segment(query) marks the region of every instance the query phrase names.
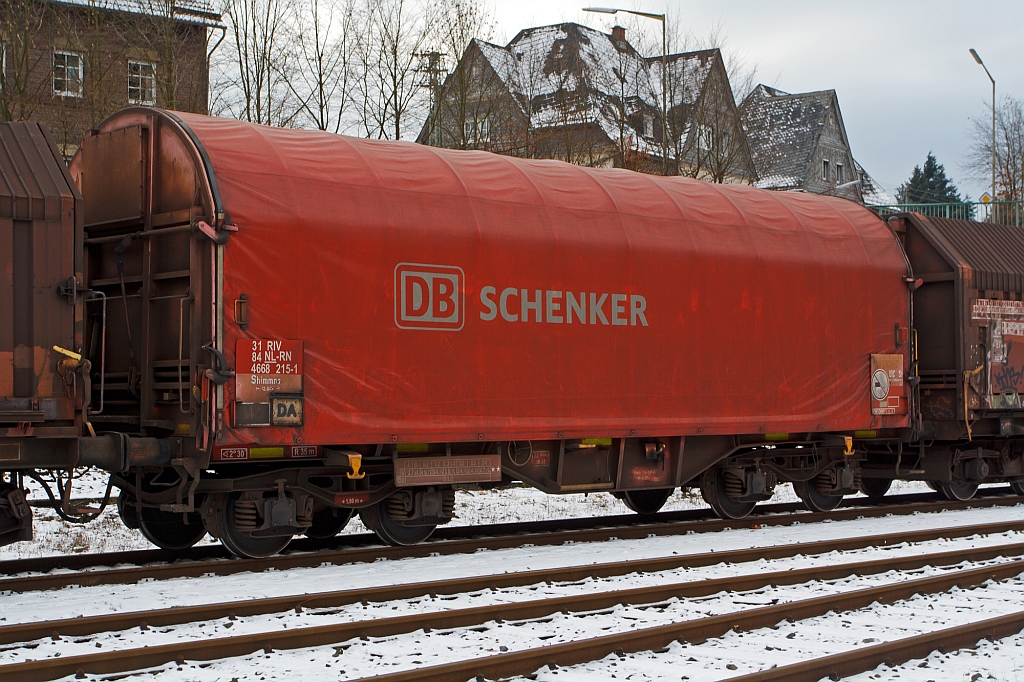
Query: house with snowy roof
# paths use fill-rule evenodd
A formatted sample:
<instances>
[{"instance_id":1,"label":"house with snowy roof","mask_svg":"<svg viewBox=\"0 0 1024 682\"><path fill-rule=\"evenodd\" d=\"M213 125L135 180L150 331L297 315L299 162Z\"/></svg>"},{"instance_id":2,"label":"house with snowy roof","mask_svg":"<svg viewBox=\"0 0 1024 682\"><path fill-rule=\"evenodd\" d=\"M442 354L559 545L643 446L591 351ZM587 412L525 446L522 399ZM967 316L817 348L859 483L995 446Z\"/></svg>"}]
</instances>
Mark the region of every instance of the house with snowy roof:
<instances>
[{"instance_id":1,"label":"house with snowy roof","mask_svg":"<svg viewBox=\"0 0 1024 682\"><path fill-rule=\"evenodd\" d=\"M505 47L474 39L440 89L417 141L441 147L481 149L531 158L555 158L582 165L623 167L659 173L667 163L669 172L721 182L754 182L755 171L721 54L717 49L669 55L666 59L668 116L662 117L661 57L644 57L626 41L624 28L617 27L609 34L573 22L522 30ZM668 139L666 155L663 125Z\"/></svg>"},{"instance_id":2,"label":"house with snowy roof","mask_svg":"<svg viewBox=\"0 0 1024 682\"><path fill-rule=\"evenodd\" d=\"M6 0L0 6L0 41L3 64L0 73L0 106L5 120L34 120L47 123L66 158L72 156L86 131L116 111L130 105L151 105L206 114L209 88L208 41L211 29L223 29L218 12L209 0Z\"/></svg>"},{"instance_id":3,"label":"house with snowy roof","mask_svg":"<svg viewBox=\"0 0 1024 682\"><path fill-rule=\"evenodd\" d=\"M893 199L867 173L853 157L835 89L793 94L762 84L755 88L744 100L739 109L742 123L758 176L757 186L769 189L799 191L834 195L873 205L894 203Z\"/></svg>"}]
</instances>

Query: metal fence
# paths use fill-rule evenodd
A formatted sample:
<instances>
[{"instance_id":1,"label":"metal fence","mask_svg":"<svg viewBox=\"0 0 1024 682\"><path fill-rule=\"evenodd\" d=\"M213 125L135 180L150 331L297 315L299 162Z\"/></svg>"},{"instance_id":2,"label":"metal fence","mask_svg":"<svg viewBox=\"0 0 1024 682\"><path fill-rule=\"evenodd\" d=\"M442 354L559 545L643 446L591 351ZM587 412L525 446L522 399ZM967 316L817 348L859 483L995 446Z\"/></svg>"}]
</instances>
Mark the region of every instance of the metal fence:
<instances>
[{"instance_id":1,"label":"metal fence","mask_svg":"<svg viewBox=\"0 0 1024 682\"><path fill-rule=\"evenodd\" d=\"M997 223L1009 225L1024 226L1024 201L999 201L990 203L974 202L914 204L899 204L872 206L867 207L882 216L906 212L914 212L929 216Z\"/></svg>"}]
</instances>

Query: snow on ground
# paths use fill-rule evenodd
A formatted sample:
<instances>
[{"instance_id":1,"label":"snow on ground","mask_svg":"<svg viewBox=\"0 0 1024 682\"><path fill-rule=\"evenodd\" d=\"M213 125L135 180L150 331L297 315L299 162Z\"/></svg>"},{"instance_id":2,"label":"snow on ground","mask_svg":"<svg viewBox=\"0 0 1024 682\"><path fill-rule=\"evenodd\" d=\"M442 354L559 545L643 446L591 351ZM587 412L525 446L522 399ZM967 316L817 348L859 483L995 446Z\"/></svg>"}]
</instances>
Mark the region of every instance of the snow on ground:
<instances>
[{"instance_id":1,"label":"snow on ground","mask_svg":"<svg viewBox=\"0 0 1024 682\"><path fill-rule=\"evenodd\" d=\"M1019 611L1024 587L1024 578L1019 577L973 589L956 589L937 595L919 595L904 601L810 619L742 633L731 632L701 644L672 644L665 653L642 652L621 657L610 656L598 661L551 671L544 667L536 678L543 682L589 682L595 679L627 679L633 682L679 680L710 682L812 659L896 639L901 639ZM986 642L976 651L967 650L945 655L937 654L890 669L883 665L871 672L847 678L852 681L944 682L958 680L1018 682L1024 678L1024 636L1018 635L991 643ZM815 590L808 589L806 597L817 596Z\"/></svg>"},{"instance_id":2,"label":"snow on ground","mask_svg":"<svg viewBox=\"0 0 1024 682\"><path fill-rule=\"evenodd\" d=\"M471 554L434 555L404 559L302 568L156 581L130 585L104 585L66 588L58 592L50 591L0 595L3 606L0 623L9 623L161 608L333 590L404 584L433 580L572 566L584 566L633 559L717 552L926 529L1024 519L1024 505L1017 506L785 526L734 529L719 532L543 546L527 546L494 550L479 550ZM1024 534L1014 533L971 538L935 541L907 547L883 548L842 554L852 561L871 556L869 552L915 553L1017 542L1024 538ZM690 570L707 577L727 574L727 568Z\"/></svg>"},{"instance_id":3,"label":"snow on ground","mask_svg":"<svg viewBox=\"0 0 1024 682\"><path fill-rule=\"evenodd\" d=\"M523 622L486 623L483 628L425 631L337 643L332 646L254 654L210 663L164 666L159 679L173 682L219 680L353 679L429 665L484 657L507 648L511 651L734 612L749 608L834 594L904 580L907 574L894 573L841 579L663 602L650 606L619 606L593 614L555 614L548 618ZM889 639L907 637L985 617L992 617L1019 610L1024 576L982 588L914 598L892 605L877 605L851 613L834 614L747 633L732 633L699 645L674 645L660 655L644 652L551 671L542 668L539 679L556 682L603 679L712 681ZM293 612L255 617L60 640L41 639L34 648L9 648L0 654L0 663L131 647L154 646L183 640L248 634L252 632L371 619L525 599L576 594L676 580L802 567L811 564L805 557L773 561L622 577L614 580L587 580L572 584L557 584L456 596ZM876 549L828 556L825 561L860 560L867 554L896 551ZM924 568L910 573L915 578L936 575L949 569ZM1014 661L999 659L998 665L1013 667ZM959 678L933 675L933 681Z\"/></svg>"},{"instance_id":4,"label":"snow on ground","mask_svg":"<svg viewBox=\"0 0 1024 682\"><path fill-rule=\"evenodd\" d=\"M0 624L216 602L325 590L408 583L435 579L737 549L1024 518L1024 505L1008 507L724 531L715 533L479 551L469 555L432 556L389 561L161 581L132 585L99 586L0 596ZM513 650L543 641L550 643L770 603L771 599L799 599L879 581L902 579L897 574L759 590L745 595L721 595L673 602L664 608L620 607L598 618L562 614L545 623L493 624L487 633L464 630L403 635L317 648L252 655L212 663L164 668L160 680L289 680L297 677L346 679L399 669L394 662L405 668L494 653L503 645ZM3 662L108 649L366 619L524 599L635 587L672 580L683 581L921 553L1021 542L1023 533L993 535L734 565L723 565L560 584L506 589L492 592L316 610L214 622L37 643L34 648L8 648L0 656ZM587 679L678 680L683 674L694 680L716 680L735 674L727 665L762 665L766 659L792 662L796 657L841 650L871 636L880 639L897 635L881 631L882 623L898 623L900 637L918 632L914 628L939 628L941 618L988 618L1020 607L1024 583L1021 579L985 593L996 597L975 598L979 591L920 600L910 610L868 611L843 638L846 615L806 627L798 622L800 642L787 641L776 632L733 635L696 647L674 647L666 654L638 654L621 662L615 657L576 668L542 672L547 680ZM501 491L506 502L532 499L531 491ZM944 671L975 664L965 659L948 657ZM491 492L467 497L477 509L481 499L492 502ZM993 663L1011 669L1015 662L1002 656ZM1016 645L1005 645L1001 652L1018 652ZM777 647L789 644L791 650L775 653ZM939 569L925 569L917 575L930 575ZM622 513L609 503L607 513ZM942 675L926 679L961 679Z\"/></svg>"},{"instance_id":5,"label":"snow on ground","mask_svg":"<svg viewBox=\"0 0 1024 682\"><path fill-rule=\"evenodd\" d=\"M514 487L498 490L481 491L461 490L457 493L456 518L450 525L459 526L626 514L631 513L623 503L608 493L565 495L548 495L529 487ZM35 508L35 540L0 547L0 560L88 552L113 552L155 548L138 531L126 528L119 521L116 510L116 500L112 499L108 508L97 521L82 525L69 524L59 519L52 509ZM94 499L102 496L106 486L106 474L91 472L74 484L74 496ZM689 491L677 490L664 507L665 511L701 508L707 508L697 489ZM924 483L898 481L893 483L892 494L931 492ZM777 487L771 503L794 502L798 499L788 483ZM368 532L356 516L342 533L347 534ZM45 500L45 495L35 482L30 482L30 500ZM208 536L200 544L217 542Z\"/></svg>"}]
</instances>

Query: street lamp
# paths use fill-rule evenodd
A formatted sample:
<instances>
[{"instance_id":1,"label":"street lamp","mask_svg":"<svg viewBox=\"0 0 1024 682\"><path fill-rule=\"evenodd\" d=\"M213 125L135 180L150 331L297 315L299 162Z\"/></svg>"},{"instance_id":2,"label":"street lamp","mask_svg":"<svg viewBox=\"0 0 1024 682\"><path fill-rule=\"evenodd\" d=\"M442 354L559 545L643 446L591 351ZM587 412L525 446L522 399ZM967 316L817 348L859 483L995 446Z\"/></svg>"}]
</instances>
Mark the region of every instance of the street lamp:
<instances>
[{"instance_id":1,"label":"street lamp","mask_svg":"<svg viewBox=\"0 0 1024 682\"><path fill-rule=\"evenodd\" d=\"M976 62L983 67L992 84L992 136L991 149L992 201L994 202L996 198L996 101L995 80L974 48L970 48L970 53Z\"/></svg>"},{"instance_id":2,"label":"street lamp","mask_svg":"<svg viewBox=\"0 0 1024 682\"><path fill-rule=\"evenodd\" d=\"M668 120L667 91L667 38L666 15L625 9L601 7L586 7L582 11L615 15L620 12L657 20L662 23L663 48L661 58L662 103L663 107L662 130L663 164L663 174L668 176L668 134L667 130Z\"/></svg>"}]
</instances>

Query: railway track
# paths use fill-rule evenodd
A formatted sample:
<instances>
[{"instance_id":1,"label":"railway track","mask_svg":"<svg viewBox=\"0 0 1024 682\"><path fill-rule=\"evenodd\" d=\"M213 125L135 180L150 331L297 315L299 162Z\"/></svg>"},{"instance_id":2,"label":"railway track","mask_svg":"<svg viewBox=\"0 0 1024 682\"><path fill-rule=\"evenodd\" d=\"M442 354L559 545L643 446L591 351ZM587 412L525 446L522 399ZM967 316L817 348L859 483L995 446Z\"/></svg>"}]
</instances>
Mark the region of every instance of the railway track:
<instances>
[{"instance_id":1,"label":"railway track","mask_svg":"<svg viewBox=\"0 0 1024 682\"><path fill-rule=\"evenodd\" d=\"M646 518L630 515L440 529L432 540L410 547L384 547L376 544L374 535L340 536L329 541L296 542L295 551L263 559L227 559L220 546L195 548L173 563L107 568L101 567L127 563L171 560L175 554L162 551L115 553L93 556L68 556L0 562L0 575L13 576L0 579L0 591L19 592L62 588L74 585L85 586L134 583L144 580L160 580L207 575L227 575L251 571L274 570L375 561L382 558L395 559L474 552L480 549L502 549L532 545L558 545L571 542L588 542L714 532L729 528L761 527L879 517L894 514L910 514L1022 504L1022 497L1006 493L1010 489L994 488L969 501L949 501L930 494L892 496L871 504L863 504L863 499L849 500L832 512L807 512L799 503L767 505L743 520L723 520L708 517L709 511L697 510L664 513ZM57 568L76 572L49 573Z\"/></svg>"},{"instance_id":2,"label":"railway track","mask_svg":"<svg viewBox=\"0 0 1024 682\"><path fill-rule=\"evenodd\" d=\"M0 679L7 681L55 679L72 674L114 674L187 661L208 661L257 652L338 644L357 638L388 637L412 632L480 627L487 624L541 619L559 613L589 614L622 605L654 605L674 599L691 599L724 592L747 592L773 587L932 567L953 567L966 562L1001 561L993 565L970 568L951 568L940 574L865 589L616 634L378 676L380 682L403 680L467 680L475 675L492 678L531 673L546 664L565 666L599 659L611 653L660 649L680 637L693 644L733 631L769 627L787 618L805 619L835 610L849 610L904 599L915 593L934 594L958 585L967 587L1024 574L1024 544L1015 542L973 549L937 552L708 579L663 583L641 587L426 612L393 617L196 640L15 663L0 666ZM848 541L803 543L784 546L651 559L421 583L413 585L332 592L224 604L13 625L0 628L0 643L9 644L43 638L84 637L92 634L286 611L330 607L353 603L491 591L555 580L571 584L585 579L723 563L738 563L892 544L898 537L885 535ZM908 542L939 537L963 537L962 529L943 529L900 540ZM971 534L1006 531L1005 523L970 527ZM818 669L807 663L808 676ZM783 677L765 677L769 679L806 679Z\"/></svg>"},{"instance_id":3,"label":"railway track","mask_svg":"<svg viewBox=\"0 0 1024 682\"><path fill-rule=\"evenodd\" d=\"M641 651L662 651L674 641L698 644L725 634L772 627L784 620L802 620L835 612L853 611L878 603L884 604L907 599L916 594L929 595L938 594L955 587L966 589L980 586L989 581L1005 580L1024 574L1024 561L1018 560L995 566L951 571L946 574L754 609L592 638L572 641L445 664L362 678L379 682L411 682L425 680L436 682L462 682L473 677L491 679L530 674L547 664L552 669L601 659L613 653L622 654ZM804 680L816 682L823 677L853 674L872 669L897 655L905 661L943 646L969 646L986 636L1004 636L1024 629L1024 610L1014 614L951 630L944 639L942 633L931 633L900 642L873 647L874 652L859 651L774 669L736 678L745 682L768 680ZM973 633L982 633L972 641Z\"/></svg>"}]
</instances>

